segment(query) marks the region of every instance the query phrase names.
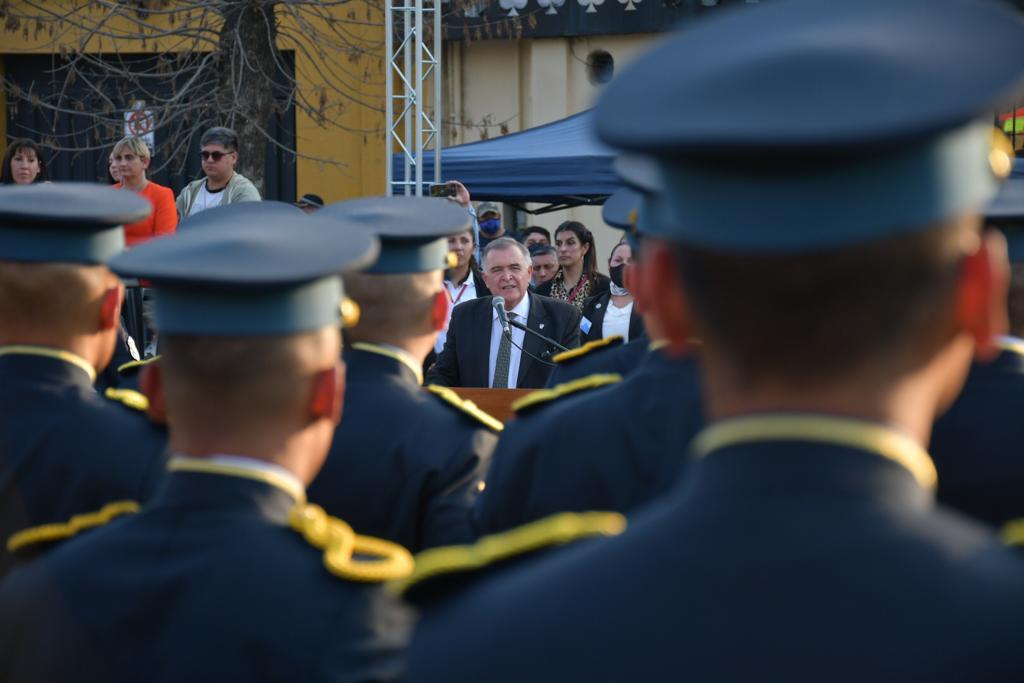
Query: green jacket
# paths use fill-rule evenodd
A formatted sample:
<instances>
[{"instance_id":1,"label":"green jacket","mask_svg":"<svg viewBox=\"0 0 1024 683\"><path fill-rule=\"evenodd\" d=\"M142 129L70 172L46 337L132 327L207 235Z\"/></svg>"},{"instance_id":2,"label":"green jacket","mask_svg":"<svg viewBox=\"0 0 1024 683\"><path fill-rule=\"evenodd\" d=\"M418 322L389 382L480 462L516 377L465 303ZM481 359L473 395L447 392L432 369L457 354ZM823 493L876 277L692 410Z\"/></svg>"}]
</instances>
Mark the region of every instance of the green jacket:
<instances>
[{"instance_id":1,"label":"green jacket","mask_svg":"<svg viewBox=\"0 0 1024 683\"><path fill-rule=\"evenodd\" d=\"M224 190L226 194L221 205L250 201L261 201L260 194L252 182L239 173L234 173ZM180 221L186 217L207 178L203 177L188 184L177 197L176 204Z\"/></svg>"}]
</instances>

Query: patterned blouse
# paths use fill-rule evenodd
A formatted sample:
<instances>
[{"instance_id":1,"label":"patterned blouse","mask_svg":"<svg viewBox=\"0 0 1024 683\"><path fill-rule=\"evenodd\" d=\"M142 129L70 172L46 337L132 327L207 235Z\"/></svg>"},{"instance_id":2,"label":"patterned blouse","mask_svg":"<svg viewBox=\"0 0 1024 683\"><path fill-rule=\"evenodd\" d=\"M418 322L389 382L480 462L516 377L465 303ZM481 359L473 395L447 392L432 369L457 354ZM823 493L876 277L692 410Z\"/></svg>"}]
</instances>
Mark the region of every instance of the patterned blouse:
<instances>
[{"instance_id":1,"label":"patterned blouse","mask_svg":"<svg viewBox=\"0 0 1024 683\"><path fill-rule=\"evenodd\" d=\"M551 297L571 304L581 311L587 298L591 296L593 288L593 284L591 278L587 274L583 273L573 290L569 291L566 287L564 280L564 272L560 269L552 281L549 297Z\"/></svg>"}]
</instances>

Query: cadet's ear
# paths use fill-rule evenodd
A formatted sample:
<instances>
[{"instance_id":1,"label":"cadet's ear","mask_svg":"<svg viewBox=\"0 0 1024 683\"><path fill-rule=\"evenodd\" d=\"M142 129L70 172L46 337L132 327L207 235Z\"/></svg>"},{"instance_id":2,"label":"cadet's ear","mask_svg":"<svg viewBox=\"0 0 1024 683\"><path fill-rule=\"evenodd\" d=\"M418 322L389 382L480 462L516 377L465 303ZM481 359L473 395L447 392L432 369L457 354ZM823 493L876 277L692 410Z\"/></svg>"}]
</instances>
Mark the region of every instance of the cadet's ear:
<instances>
[{"instance_id":1,"label":"cadet's ear","mask_svg":"<svg viewBox=\"0 0 1024 683\"><path fill-rule=\"evenodd\" d=\"M438 332L444 329L448 314L449 307L448 296L446 292L442 290L436 293L432 309L431 322L433 331Z\"/></svg>"},{"instance_id":2,"label":"cadet's ear","mask_svg":"<svg viewBox=\"0 0 1024 683\"><path fill-rule=\"evenodd\" d=\"M109 288L102 295L100 311L98 323L100 330L104 331L112 329L120 324L120 314L121 304L123 297L123 286L120 284Z\"/></svg>"},{"instance_id":3,"label":"cadet's ear","mask_svg":"<svg viewBox=\"0 0 1024 683\"><path fill-rule=\"evenodd\" d=\"M689 306L680 275L675 246L650 237L645 244L644 265L638 274L641 284L640 290L642 294L648 292L653 294L649 297L644 297L647 305L659 322L671 353L678 354L685 352L687 348L687 340L693 336L692 320Z\"/></svg>"},{"instance_id":4,"label":"cadet's ear","mask_svg":"<svg viewBox=\"0 0 1024 683\"><path fill-rule=\"evenodd\" d=\"M997 230L990 229L985 231L979 248L965 258L962 265L958 291L956 317L959 328L971 335L975 343L975 356L980 360L989 360L999 353L994 339L1008 330L1007 298L1010 276L1005 236Z\"/></svg>"},{"instance_id":5,"label":"cadet's ear","mask_svg":"<svg viewBox=\"0 0 1024 683\"><path fill-rule=\"evenodd\" d=\"M149 402L148 415L151 421L161 424L167 424L166 400L163 388L162 370L157 359L142 368L139 385L141 392L147 397Z\"/></svg>"},{"instance_id":6,"label":"cadet's ear","mask_svg":"<svg viewBox=\"0 0 1024 683\"><path fill-rule=\"evenodd\" d=\"M343 401L345 380L345 373L343 364L339 361L331 368L319 371L313 375L313 390L310 405L310 414L315 419L328 419L335 425L340 422Z\"/></svg>"}]
</instances>

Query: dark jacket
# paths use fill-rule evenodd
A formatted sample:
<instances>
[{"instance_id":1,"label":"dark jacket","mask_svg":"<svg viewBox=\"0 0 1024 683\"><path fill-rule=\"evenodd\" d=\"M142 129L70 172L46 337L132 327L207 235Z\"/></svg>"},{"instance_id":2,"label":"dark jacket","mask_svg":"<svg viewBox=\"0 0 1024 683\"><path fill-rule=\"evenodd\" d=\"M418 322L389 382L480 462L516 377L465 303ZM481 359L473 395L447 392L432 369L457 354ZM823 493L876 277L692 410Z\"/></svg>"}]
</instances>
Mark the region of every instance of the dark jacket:
<instances>
[{"instance_id":1,"label":"dark jacket","mask_svg":"<svg viewBox=\"0 0 1024 683\"><path fill-rule=\"evenodd\" d=\"M6 550L6 540L15 532L45 524L67 522L73 515L96 511L108 503L126 500L143 502L152 495L164 470L165 431L149 422L144 414L104 398L96 392L86 371L66 360L36 355L10 354L0 356L0 542L0 576L7 573L15 560ZM19 551L19 556L33 556L42 546Z\"/></svg>"},{"instance_id":2,"label":"dark jacket","mask_svg":"<svg viewBox=\"0 0 1024 683\"><path fill-rule=\"evenodd\" d=\"M1024 609L1024 573L1019 560L982 527L935 506L931 494L895 457L892 446L885 455L867 447L876 431L857 426L863 446L802 434L782 417L769 420L794 434L793 440L759 439L756 431L733 422L731 436L718 431L718 445L692 468L682 485L659 504L630 519L628 529L616 538L583 542L507 572L483 577L442 608L428 611L419 624L409 656L409 682L432 681L646 681L661 680L726 681L939 682L1024 680L1024 661L1020 649L1020 615ZM818 422L818 431L831 436L835 426ZM894 432L887 443L905 441Z\"/></svg>"},{"instance_id":3,"label":"dark jacket","mask_svg":"<svg viewBox=\"0 0 1024 683\"><path fill-rule=\"evenodd\" d=\"M621 382L578 395L564 397L509 422L500 439L487 476L488 485L473 507L474 527L479 535L495 533L563 511L582 512L596 510L628 513L673 489L687 465L690 440L704 425L696 364L692 357L671 359L658 352L651 352L641 368Z\"/></svg>"},{"instance_id":4,"label":"dark jacket","mask_svg":"<svg viewBox=\"0 0 1024 683\"><path fill-rule=\"evenodd\" d=\"M401 674L401 653L408 627L406 614L378 585L347 581L329 573L323 553L288 526L288 512L297 502L285 491L262 481L208 473L170 472L158 496L139 514L121 519L62 546L39 561L12 574L0 590L0 679L8 683L30 682L185 681L395 681Z\"/></svg>"},{"instance_id":5,"label":"dark jacket","mask_svg":"<svg viewBox=\"0 0 1024 683\"><path fill-rule=\"evenodd\" d=\"M479 298L457 306L453 311L445 346L427 375L427 382L444 386L461 387L488 387L489 361L493 309L489 298ZM579 346L579 312L571 305L529 292L531 302L527 326L569 348ZM551 365L533 359L527 353L545 360L558 353L537 337L527 332L523 346L526 352L521 355L517 384L518 388L539 388L544 386L551 371Z\"/></svg>"},{"instance_id":6,"label":"dark jacket","mask_svg":"<svg viewBox=\"0 0 1024 683\"><path fill-rule=\"evenodd\" d=\"M582 312L582 317L590 322L590 327L587 332L583 332L581 327L581 343L603 338L603 324L606 313L611 300L611 294L609 290L598 295L590 297L584 304ZM628 341L643 335L645 330L642 316L637 313L635 304L630 313Z\"/></svg>"},{"instance_id":7,"label":"dark jacket","mask_svg":"<svg viewBox=\"0 0 1024 683\"><path fill-rule=\"evenodd\" d=\"M962 392L948 412L936 421L929 446L938 471L938 497L941 502L995 526L1024 516L1024 422L1021 418L1021 407L1024 403L1024 354L1008 346L993 362L973 364Z\"/></svg>"},{"instance_id":8,"label":"dark jacket","mask_svg":"<svg viewBox=\"0 0 1024 683\"><path fill-rule=\"evenodd\" d=\"M626 377L642 366L650 353L651 341L645 334L624 344L620 343L601 348L594 349L582 356L566 360L559 359L549 378L548 385L549 387L598 373L614 373Z\"/></svg>"},{"instance_id":9,"label":"dark jacket","mask_svg":"<svg viewBox=\"0 0 1024 683\"><path fill-rule=\"evenodd\" d=\"M472 539L468 515L497 439L496 433L474 417L421 388L414 371L395 358L350 346L345 349L346 375L345 409L326 463L308 490L309 500L350 524L358 533L392 540L415 552L431 546L464 543Z\"/></svg>"}]
</instances>

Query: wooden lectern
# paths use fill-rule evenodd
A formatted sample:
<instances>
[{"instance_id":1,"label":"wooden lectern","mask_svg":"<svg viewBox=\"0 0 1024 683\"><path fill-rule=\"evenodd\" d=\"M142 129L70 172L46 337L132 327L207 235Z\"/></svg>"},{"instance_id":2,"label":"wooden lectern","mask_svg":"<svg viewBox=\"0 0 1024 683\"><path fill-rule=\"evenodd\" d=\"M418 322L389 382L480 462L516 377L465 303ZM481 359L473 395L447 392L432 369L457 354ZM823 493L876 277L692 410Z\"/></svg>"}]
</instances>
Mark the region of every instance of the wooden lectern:
<instances>
[{"instance_id":1,"label":"wooden lectern","mask_svg":"<svg viewBox=\"0 0 1024 683\"><path fill-rule=\"evenodd\" d=\"M473 402L481 409L503 422L507 422L515 417L511 407L514 402L525 395L531 393L534 389L507 389L451 387L460 397Z\"/></svg>"}]
</instances>

